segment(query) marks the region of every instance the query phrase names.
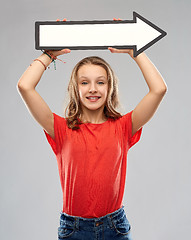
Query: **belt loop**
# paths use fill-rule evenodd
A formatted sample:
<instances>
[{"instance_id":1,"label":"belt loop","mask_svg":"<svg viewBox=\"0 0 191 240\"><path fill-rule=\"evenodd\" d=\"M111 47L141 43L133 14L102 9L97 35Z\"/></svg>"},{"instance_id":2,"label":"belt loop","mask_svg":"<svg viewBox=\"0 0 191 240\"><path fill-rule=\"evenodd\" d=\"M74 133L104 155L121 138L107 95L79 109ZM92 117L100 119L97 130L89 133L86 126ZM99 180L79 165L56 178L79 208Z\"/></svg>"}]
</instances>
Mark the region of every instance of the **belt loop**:
<instances>
[{"instance_id":1,"label":"belt loop","mask_svg":"<svg viewBox=\"0 0 191 240\"><path fill-rule=\"evenodd\" d=\"M109 225L112 229L113 228L112 217L111 213L110 215L107 216Z\"/></svg>"},{"instance_id":2,"label":"belt loop","mask_svg":"<svg viewBox=\"0 0 191 240\"><path fill-rule=\"evenodd\" d=\"M75 229L78 230L79 230L79 218L75 217Z\"/></svg>"}]
</instances>

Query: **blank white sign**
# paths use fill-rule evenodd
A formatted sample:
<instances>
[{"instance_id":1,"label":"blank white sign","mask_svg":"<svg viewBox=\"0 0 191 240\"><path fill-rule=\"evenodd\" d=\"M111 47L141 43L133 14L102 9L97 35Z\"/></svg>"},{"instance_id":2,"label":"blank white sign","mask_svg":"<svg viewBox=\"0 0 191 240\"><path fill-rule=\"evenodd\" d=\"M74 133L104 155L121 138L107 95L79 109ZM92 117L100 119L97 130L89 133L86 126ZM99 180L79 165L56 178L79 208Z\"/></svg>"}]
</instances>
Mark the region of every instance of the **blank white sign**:
<instances>
[{"instance_id":1,"label":"blank white sign","mask_svg":"<svg viewBox=\"0 0 191 240\"><path fill-rule=\"evenodd\" d=\"M150 22L135 12L133 14L134 18L133 20L113 21L105 20L107 21L80 21L58 22L36 22L36 49L61 49L65 48L76 49L105 49L109 47L128 48L133 48L135 56L149 47L167 34L155 25Z\"/></svg>"}]
</instances>

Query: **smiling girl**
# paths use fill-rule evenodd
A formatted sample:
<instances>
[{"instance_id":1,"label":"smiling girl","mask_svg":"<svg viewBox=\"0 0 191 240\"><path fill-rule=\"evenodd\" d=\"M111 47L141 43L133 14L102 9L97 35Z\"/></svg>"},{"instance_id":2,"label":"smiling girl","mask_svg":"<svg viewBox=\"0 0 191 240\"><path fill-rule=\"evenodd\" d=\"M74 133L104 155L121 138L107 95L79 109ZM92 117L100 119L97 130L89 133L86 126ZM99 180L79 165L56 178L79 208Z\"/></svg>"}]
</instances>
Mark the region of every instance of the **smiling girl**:
<instances>
[{"instance_id":1,"label":"smiling girl","mask_svg":"<svg viewBox=\"0 0 191 240\"><path fill-rule=\"evenodd\" d=\"M108 48L111 53L127 53L139 67L149 88L149 91L134 109L122 116L116 109L119 105L118 94L118 81L111 67L106 61L99 57L86 57L76 64L72 72L68 87L70 99L65 111L65 117L62 117L52 112L46 103L35 89L43 74L46 68L50 63L50 58L54 58L60 55L70 53L70 49L64 49L60 51L51 51L45 52L34 61L23 74L17 84L18 88L23 100L34 118L42 127L49 143L56 156L57 160L60 178L63 194L63 208L60 214L60 225L58 228L58 239L102 239L106 240L119 239L131 239L131 226L128 220L124 209L123 198L126 177L127 157L128 150L139 141L142 131L143 126L149 121L156 111L167 90L167 87L162 77L145 53L141 53L137 57L133 58L133 50L126 49L122 50L112 48Z\"/></svg>"}]
</instances>

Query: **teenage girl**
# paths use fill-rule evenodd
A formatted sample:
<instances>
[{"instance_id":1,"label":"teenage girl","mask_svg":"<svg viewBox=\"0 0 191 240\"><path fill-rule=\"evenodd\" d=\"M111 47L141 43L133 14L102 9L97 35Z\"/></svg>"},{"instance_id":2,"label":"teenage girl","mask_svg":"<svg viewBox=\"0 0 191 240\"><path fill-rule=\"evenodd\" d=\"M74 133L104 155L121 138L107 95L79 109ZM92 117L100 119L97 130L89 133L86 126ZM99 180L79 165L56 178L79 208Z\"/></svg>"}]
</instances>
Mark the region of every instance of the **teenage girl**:
<instances>
[{"instance_id":1,"label":"teenage girl","mask_svg":"<svg viewBox=\"0 0 191 240\"><path fill-rule=\"evenodd\" d=\"M113 71L108 63L100 57L86 57L76 64L72 72L68 87L68 91L70 96L70 100L65 112L65 117L62 117L52 112L46 103L35 89L40 80L42 75L47 67L53 59L60 55L66 54L72 52L68 49L64 49L60 51L46 51L39 56L27 69L21 77L17 84L18 90L29 111L36 121L42 126L48 141L56 155L63 194L63 208L60 214L60 225L58 228L58 239L106 240L119 239L131 239L131 226L127 218L122 201L123 197L126 177L127 155L128 151L133 145L139 141L143 126L149 121L156 111L167 90L167 86L162 77L156 68L146 55L145 53L140 53L137 57L133 57L133 50L126 49L122 50L111 48L108 48L111 53L123 53L129 55L132 59L139 67L149 88L148 92L140 102L133 110L122 116L115 108L119 105L118 94L118 81Z\"/></svg>"}]
</instances>

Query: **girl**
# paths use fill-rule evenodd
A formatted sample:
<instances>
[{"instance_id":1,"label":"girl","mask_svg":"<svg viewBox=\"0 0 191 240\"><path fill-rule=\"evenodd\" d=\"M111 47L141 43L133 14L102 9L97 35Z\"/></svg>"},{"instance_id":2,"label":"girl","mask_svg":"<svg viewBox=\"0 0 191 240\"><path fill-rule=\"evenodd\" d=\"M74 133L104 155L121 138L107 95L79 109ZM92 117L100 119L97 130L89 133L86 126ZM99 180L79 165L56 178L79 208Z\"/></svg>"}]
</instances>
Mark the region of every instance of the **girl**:
<instances>
[{"instance_id":1,"label":"girl","mask_svg":"<svg viewBox=\"0 0 191 240\"><path fill-rule=\"evenodd\" d=\"M156 111L167 90L167 87L162 77L145 53L141 53L137 57L133 57L133 50L126 49L120 50L113 48L108 48L111 53L127 53L139 67L149 88L149 92L132 111L122 116L116 109L119 104L117 79L109 64L100 57L87 57L81 60L73 69L68 87L68 91L70 96L70 100L65 112L65 118L51 112L48 106L35 89L50 61L56 58L60 55L70 53L70 49L64 49L60 51L46 51L33 62L24 73L18 82L17 86L20 93L30 112L36 121L42 126L48 141L56 155L63 194L63 208L60 214L60 225L58 228L58 239L98 239L102 240L123 239L131 240L131 226L128 220L122 203L126 177L127 155L128 151L133 145L139 141L143 127L151 118Z\"/></svg>"}]
</instances>

